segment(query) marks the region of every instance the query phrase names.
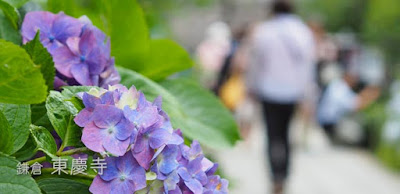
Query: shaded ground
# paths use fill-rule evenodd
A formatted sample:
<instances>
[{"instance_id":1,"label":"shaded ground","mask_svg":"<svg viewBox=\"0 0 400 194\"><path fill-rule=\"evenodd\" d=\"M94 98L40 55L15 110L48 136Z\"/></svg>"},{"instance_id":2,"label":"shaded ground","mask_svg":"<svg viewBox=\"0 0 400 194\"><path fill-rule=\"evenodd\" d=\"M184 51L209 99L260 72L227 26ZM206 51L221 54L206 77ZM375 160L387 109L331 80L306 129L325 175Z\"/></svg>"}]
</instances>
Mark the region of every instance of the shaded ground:
<instances>
[{"instance_id":1,"label":"shaded ground","mask_svg":"<svg viewBox=\"0 0 400 194\"><path fill-rule=\"evenodd\" d=\"M374 158L372 154L362 150L354 148L349 148L335 147L329 144L323 133L317 127L312 127L308 133L305 143L301 144L304 139L303 132L297 129L297 131L292 130L293 148L297 148L293 151L292 170L292 174L289 180L288 187L286 191L287 194L400 194L400 175L392 172L384 167ZM229 178L233 188L230 189L232 194L265 194L270 192L270 186L268 180L268 172L265 160L264 149L264 133L260 124L254 127L249 136L245 141L238 143L236 147L232 150L220 151L218 154L218 160L226 175ZM292 129L296 129L299 124L294 123Z\"/></svg>"}]
</instances>

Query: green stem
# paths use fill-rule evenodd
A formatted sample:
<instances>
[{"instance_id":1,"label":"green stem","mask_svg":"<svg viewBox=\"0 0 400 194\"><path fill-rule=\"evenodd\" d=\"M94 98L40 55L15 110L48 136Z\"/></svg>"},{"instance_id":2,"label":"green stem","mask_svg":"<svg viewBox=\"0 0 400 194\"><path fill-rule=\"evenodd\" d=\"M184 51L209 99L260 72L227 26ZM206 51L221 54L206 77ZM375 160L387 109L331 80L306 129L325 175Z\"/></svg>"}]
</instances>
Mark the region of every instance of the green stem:
<instances>
[{"instance_id":1,"label":"green stem","mask_svg":"<svg viewBox=\"0 0 400 194\"><path fill-rule=\"evenodd\" d=\"M90 151L89 149L85 147L80 147L82 148L77 148L62 152L56 154L59 156L67 156L79 153ZM27 164L31 165L37 162L40 163L46 161L46 156L42 156L44 157L37 158L26 162Z\"/></svg>"},{"instance_id":2,"label":"green stem","mask_svg":"<svg viewBox=\"0 0 400 194\"><path fill-rule=\"evenodd\" d=\"M41 157L25 162L30 166L37 162L40 163L46 161L46 156L42 156L44 157Z\"/></svg>"},{"instance_id":3,"label":"green stem","mask_svg":"<svg viewBox=\"0 0 400 194\"><path fill-rule=\"evenodd\" d=\"M57 154L59 156L66 156L75 154L85 152L90 151L89 149L85 147L80 147L82 148L77 148L65 151Z\"/></svg>"},{"instance_id":4,"label":"green stem","mask_svg":"<svg viewBox=\"0 0 400 194\"><path fill-rule=\"evenodd\" d=\"M65 141L63 141L59 149L56 154L59 155L61 154L64 149L65 145L64 144Z\"/></svg>"},{"instance_id":5,"label":"green stem","mask_svg":"<svg viewBox=\"0 0 400 194\"><path fill-rule=\"evenodd\" d=\"M70 176L79 177L87 179L94 179L96 175L86 174L78 174L74 175L69 175ZM52 168L42 168L41 171L44 174L50 174L54 172L56 170ZM64 176L67 175L65 176L69 176L66 174L61 174Z\"/></svg>"}]
</instances>

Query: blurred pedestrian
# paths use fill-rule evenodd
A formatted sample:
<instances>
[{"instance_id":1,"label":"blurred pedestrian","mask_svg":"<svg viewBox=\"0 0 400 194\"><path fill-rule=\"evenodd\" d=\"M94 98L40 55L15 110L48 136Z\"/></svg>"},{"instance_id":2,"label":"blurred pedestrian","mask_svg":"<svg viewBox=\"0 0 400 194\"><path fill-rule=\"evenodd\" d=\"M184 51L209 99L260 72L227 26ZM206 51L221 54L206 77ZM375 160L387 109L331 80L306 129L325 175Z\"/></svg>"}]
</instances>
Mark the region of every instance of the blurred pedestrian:
<instances>
[{"instance_id":1,"label":"blurred pedestrian","mask_svg":"<svg viewBox=\"0 0 400 194\"><path fill-rule=\"evenodd\" d=\"M246 95L245 76L245 72L248 68L249 48L249 40L251 36L254 25L247 23L233 31L233 35L231 43L231 49L225 60L224 64L220 70L216 86L214 89L215 93L219 96L224 104L233 112L237 122L239 125L242 138L246 139L249 134L254 118L253 114L255 107L253 101Z\"/></svg>"},{"instance_id":2,"label":"blurred pedestrian","mask_svg":"<svg viewBox=\"0 0 400 194\"><path fill-rule=\"evenodd\" d=\"M314 62L314 42L312 33L305 23L294 13L293 6L291 2L287 0L277 0L272 3L272 18L262 23L256 30L254 35L251 66L248 77L250 92L257 96L262 103L263 111L267 127L268 147L268 157L271 168L273 184L273 192L277 194L282 193L288 174L289 163L290 159L289 134L289 126L295 107L302 99L308 84L312 81L312 77Z\"/></svg>"},{"instance_id":3,"label":"blurred pedestrian","mask_svg":"<svg viewBox=\"0 0 400 194\"><path fill-rule=\"evenodd\" d=\"M229 27L225 22L218 21L210 24L206 31L205 37L196 49L196 59L199 65L200 75L200 80L202 84L206 87L210 89L214 89L218 78L218 74L222 67L226 58L229 54L231 47L231 32Z\"/></svg>"},{"instance_id":4,"label":"blurred pedestrian","mask_svg":"<svg viewBox=\"0 0 400 194\"><path fill-rule=\"evenodd\" d=\"M325 131L330 139L334 141L336 136L335 132L336 126L339 122L346 114L360 110L366 107L370 104L375 100L376 100L380 93L380 89L375 86L368 86L363 89L358 93L354 91L358 84L358 76L350 71L346 71L345 75L341 78L333 81L327 86L326 90L322 96L318 109L317 115L318 121Z\"/></svg>"}]
</instances>

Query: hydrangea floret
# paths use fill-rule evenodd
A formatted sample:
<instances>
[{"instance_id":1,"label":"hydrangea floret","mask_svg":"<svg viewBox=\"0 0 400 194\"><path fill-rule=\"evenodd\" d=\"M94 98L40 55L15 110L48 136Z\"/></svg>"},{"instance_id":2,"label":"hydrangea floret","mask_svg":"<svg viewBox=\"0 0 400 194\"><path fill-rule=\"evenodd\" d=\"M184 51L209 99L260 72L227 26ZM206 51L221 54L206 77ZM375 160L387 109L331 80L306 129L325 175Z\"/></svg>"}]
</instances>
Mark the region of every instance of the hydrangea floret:
<instances>
[{"instance_id":1,"label":"hydrangea floret","mask_svg":"<svg viewBox=\"0 0 400 194\"><path fill-rule=\"evenodd\" d=\"M79 85L107 87L107 86L119 83L120 77L114 66L114 60L111 56L110 47L110 40L103 32L93 25L86 16L77 19L66 15L62 12L55 14L44 11L34 11L26 14L21 28L21 32L24 44L32 40L39 30L40 42L47 48L48 52L52 55L56 70L56 75L54 85L56 89L65 85Z\"/></svg>"},{"instance_id":2,"label":"hydrangea floret","mask_svg":"<svg viewBox=\"0 0 400 194\"><path fill-rule=\"evenodd\" d=\"M185 145L180 130L174 130L168 116L161 108L161 98L157 98L152 102L147 101L143 93L136 90L134 86L129 89L119 84L110 86L108 90L92 88L89 92L79 94L85 106L74 119L77 124L83 128L82 141L86 147L105 156L107 163L107 167L102 175L97 175L90 187L91 193L148 193L157 189L160 193L196 193L221 194L228 193L228 182L214 174L218 166L205 157L198 142L194 140L190 147Z\"/></svg>"}]
</instances>

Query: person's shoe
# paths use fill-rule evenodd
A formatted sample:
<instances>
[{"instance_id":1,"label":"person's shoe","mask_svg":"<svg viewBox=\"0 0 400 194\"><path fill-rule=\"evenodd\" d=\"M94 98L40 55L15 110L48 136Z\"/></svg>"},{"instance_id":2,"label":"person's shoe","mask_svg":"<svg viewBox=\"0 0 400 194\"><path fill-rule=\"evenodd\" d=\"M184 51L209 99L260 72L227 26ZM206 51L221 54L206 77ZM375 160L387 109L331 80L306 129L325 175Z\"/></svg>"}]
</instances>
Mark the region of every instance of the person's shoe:
<instances>
[{"instance_id":1,"label":"person's shoe","mask_svg":"<svg viewBox=\"0 0 400 194\"><path fill-rule=\"evenodd\" d=\"M278 182L274 182L273 187L273 194L283 194L284 183L280 181Z\"/></svg>"}]
</instances>

